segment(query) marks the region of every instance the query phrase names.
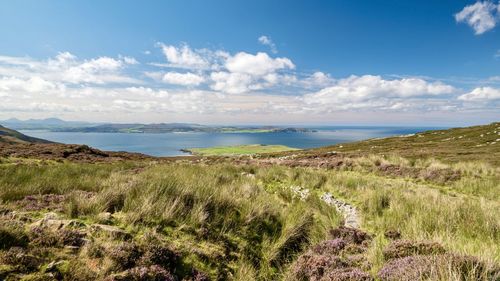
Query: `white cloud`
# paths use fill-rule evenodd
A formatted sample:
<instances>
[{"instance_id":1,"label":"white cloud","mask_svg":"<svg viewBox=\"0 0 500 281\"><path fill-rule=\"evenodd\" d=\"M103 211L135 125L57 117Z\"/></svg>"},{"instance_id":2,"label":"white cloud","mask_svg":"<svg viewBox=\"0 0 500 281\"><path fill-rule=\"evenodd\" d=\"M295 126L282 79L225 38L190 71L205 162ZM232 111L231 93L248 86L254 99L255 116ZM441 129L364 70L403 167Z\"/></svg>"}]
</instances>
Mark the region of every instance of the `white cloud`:
<instances>
[{"instance_id":1,"label":"white cloud","mask_svg":"<svg viewBox=\"0 0 500 281\"><path fill-rule=\"evenodd\" d=\"M220 91L231 94L239 94L244 93L249 91L253 80L251 75L243 73L216 72L212 72L210 77L215 82L211 85L211 89L218 91Z\"/></svg>"},{"instance_id":2,"label":"white cloud","mask_svg":"<svg viewBox=\"0 0 500 281\"><path fill-rule=\"evenodd\" d=\"M335 81L330 75L319 71L317 71L307 77L302 81L303 85L309 88L318 87L325 87L330 85L334 83Z\"/></svg>"},{"instance_id":3,"label":"white cloud","mask_svg":"<svg viewBox=\"0 0 500 281\"><path fill-rule=\"evenodd\" d=\"M205 68L209 67L209 63L200 53L196 51L191 49L188 45L183 45L178 47L171 45L166 45L162 43L159 43L165 57L172 67L187 68L194 68L192 69L201 68Z\"/></svg>"},{"instance_id":4,"label":"white cloud","mask_svg":"<svg viewBox=\"0 0 500 281\"><path fill-rule=\"evenodd\" d=\"M269 47L272 53L276 54L278 52L275 44L270 37L263 35L259 37L258 40L261 44Z\"/></svg>"},{"instance_id":5,"label":"white cloud","mask_svg":"<svg viewBox=\"0 0 500 281\"><path fill-rule=\"evenodd\" d=\"M487 101L500 100L500 89L496 89L491 87L480 87L474 89L468 93L462 95L458 97L459 100L470 101Z\"/></svg>"},{"instance_id":6,"label":"white cloud","mask_svg":"<svg viewBox=\"0 0 500 281\"><path fill-rule=\"evenodd\" d=\"M122 72L128 65L137 63L136 60L130 57L121 57L117 59L108 57L100 57L87 60L80 60L74 55L68 52L61 52L53 58L46 60L38 60L27 57L16 57L0 56L0 76L13 76L26 79L36 76L48 81L63 83L77 84L86 83L93 84L124 83L135 84L142 83L137 79L124 75Z\"/></svg>"},{"instance_id":7,"label":"white cloud","mask_svg":"<svg viewBox=\"0 0 500 281\"><path fill-rule=\"evenodd\" d=\"M163 75L162 80L164 82L170 84L189 86L195 86L200 84L205 81L204 77L193 73L168 72Z\"/></svg>"},{"instance_id":8,"label":"white cloud","mask_svg":"<svg viewBox=\"0 0 500 281\"><path fill-rule=\"evenodd\" d=\"M480 35L487 31L492 29L496 26L500 12L500 1L498 5L497 5L490 1L479 1L474 4L464 7L464 9L455 15L455 20L458 22L462 22L466 23L474 29L476 35Z\"/></svg>"},{"instance_id":9,"label":"white cloud","mask_svg":"<svg viewBox=\"0 0 500 281\"><path fill-rule=\"evenodd\" d=\"M37 76L32 77L27 79L22 79L14 77L4 77L0 78L0 90L8 92L12 92L13 94L18 93L26 92L33 93L42 92L54 89L58 87L56 84L45 80ZM59 87L63 87L60 84Z\"/></svg>"},{"instance_id":10,"label":"white cloud","mask_svg":"<svg viewBox=\"0 0 500 281\"><path fill-rule=\"evenodd\" d=\"M255 55L249 54L244 52L240 52L235 55L228 58L225 64L226 67L230 72L243 73L249 74L254 76L265 75L283 69L294 69L295 65L287 58L276 58L274 59L268 56L266 53L260 52Z\"/></svg>"},{"instance_id":11,"label":"white cloud","mask_svg":"<svg viewBox=\"0 0 500 281\"><path fill-rule=\"evenodd\" d=\"M353 76L343 79L337 80L333 86L328 87L316 92L304 95L303 99L306 104L330 107L332 109L338 108L342 109L359 108L397 108L402 106L400 101L421 98L428 98L437 97L443 95L452 94L455 90L452 86L444 84L440 82L430 82L417 78L407 78L391 80L386 80L379 76L365 75L363 76Z\"/></svg>"}]
</instances>

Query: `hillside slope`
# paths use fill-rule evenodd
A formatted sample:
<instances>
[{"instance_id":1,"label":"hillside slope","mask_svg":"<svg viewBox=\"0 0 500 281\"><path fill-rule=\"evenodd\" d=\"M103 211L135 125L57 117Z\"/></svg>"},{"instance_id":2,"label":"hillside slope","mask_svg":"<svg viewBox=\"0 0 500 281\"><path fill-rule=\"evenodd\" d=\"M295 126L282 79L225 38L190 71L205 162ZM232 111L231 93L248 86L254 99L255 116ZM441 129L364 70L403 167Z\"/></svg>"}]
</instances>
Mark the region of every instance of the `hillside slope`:
<instances>
[{"instance_id":1,"label":"hillside slope","mask_svg":"<svg viewBox=\"0 0 500 281\"><path fill-rule=\"evenodd\" d=\"M437 130L408 135L377 139L373 139L351 143L347 143L307 150L302 153L305 155L312 155L321 154L334 151L349 155L365 155L369 154L386 155L392 154L412 159L433 158L447 162L468 161L481 161L488 162L495 165L500 165L500 122L496 122L488 125L477 126L444 130Z\"/></svg>"},{"instance_id":2,"label":"hillside slope","mask_svg":"<svg viewBox=\"0 0 500 281\"><path fill-rule=\"evenodd\" d=\"M32 137L23 134L17 131L4 127L0 125L0 143L9 143L13 144L24 143L52 143L52 142L45 140Z\"/></svg>"}]
</instances>

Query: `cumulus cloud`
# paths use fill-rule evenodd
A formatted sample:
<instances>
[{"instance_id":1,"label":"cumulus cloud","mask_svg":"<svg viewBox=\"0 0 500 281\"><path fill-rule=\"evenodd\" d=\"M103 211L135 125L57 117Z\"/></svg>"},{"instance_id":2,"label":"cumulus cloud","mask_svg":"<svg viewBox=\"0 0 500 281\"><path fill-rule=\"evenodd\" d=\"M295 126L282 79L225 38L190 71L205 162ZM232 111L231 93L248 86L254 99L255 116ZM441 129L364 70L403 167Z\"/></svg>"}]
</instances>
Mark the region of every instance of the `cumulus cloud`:
<instances>
[{"instance_id":1,"label":"cumulus cloud","mask_svg":"<svg viewBox=\"0 0 500 281\"><path fill-rule=\"evenodd\" d=\"M230 72L243 73L249 74L254 76L263 75L274 72L281 69L294 69L295 65L287 58L272 58L265 53L260 52L255 55L249 54L244 52L240 52L235 55L228 58L225 65Z\"/></svg>"},{"instance_id":2,"label":"cumulus cloud","mask_svg":"<svg viewBox=\"0 0 500 281\"><path fill-rule=\"evenodd\" d=\"M192 73L167 72L163 75L162 80L164 82L170 84L178 85L191 86L195 86L200 84L205 81L205 77Z\"/></svg>"},{"instance_id":3,"label":"cumulus cloud","mask_svg":"<svg viewBox=\"0 0 500 281\"><path fill-rule=\"evenodd\" d=\"M462 95L458 97L459 100L470 101L487 101L500 100L500 89L496 89L491 87L480 87L474 89L468 93Z\"/></svg>"},{"instance_id":4,"label":"cumulus cloud","mask_svg":"<svg viewBox=\"0 0 500 281\"><path fill-rule=\"evenodd\" d=\"M417 78L408 78L389 80L384 79L379 76L365 75L363 76L353 76L343 79L337 80L333 86L327 87L316 92L304 95L303 99L306 104L330 107L332 109L338 108L342 109L357 108L382 108L397 109L403 106L401 100L408 100L418 98L426 98L449 94L453 93L455 89L451 86L438 82L430 82Z\"/></svg>"},{"instance_id":5,"label":"cumulus cloud","mask_svg":"<svg viewBox=\"0 0 500 281\"><path fill-rule=\"evenodd\" d=\"M276 54L278 52L275 44L270 37L263 35L258 38L259 43L261 43L261 44L269 47L272 53Z\"/></svg>"},{"instance_id":6,"label":"cumulus cloud","mask_svg":"<svg viewBox=\"0 0 500 281\"><path fill-rule=\"evenodd\" d=\"M165 57L172 67L186 68L191 69L201 68L205 68L209 67L209 61L205 59L199 51L192 50L188 45L183 45L178 47L171 45L166 45L162 43L159 43Z\"/></svg>"},{"instance_id":7,"label":"cumulus cloud","mask_svg":"<svg viewBox=\"0 0 500 281\"><path fill-rule=\"evenodd\" d=\"M58 85L49 81L47 81L37 76L35 76L30 78L24 79L13 77L4 77L0 78L0 90L7 92L27 92L31 93L42 92L54 89L58 87L63 87L62 85Z\"/></svg>"},{"instance_id":8,"label":"cumulus cloud","mask_svg":"<svg viewBox=\"0 0 500 281\"><path fill-rule=\"evenodd\" d=\"M473 28L476 35L484 34L485 32L494 28L499 20L500 10L500 2L496 4L490 1L479 1L474 4L466 6L463 10L456 14L455 15L455 20L458 22L463 22L467 24Z\"/></svg>"},{"instance_id":9,"label":"cumulus cloud","mask_svg":"<svg viewBox=\"0 0 500 281\"><path fill-rule=\"evenodd\" d=\"M118 58L104 57L100 57L87 60L80 60L74 55L68 52L62 52L54 57L47 60L38 60L27 57L16 57L0 56L0 76L8 76L13 75L17 77L26 79L34 77L38 77L47 81L76 84L85 83L95 84L118 83L128 83L133 84L142 83L138 80L121 73L128 65L138 63L133 57L122 57Z\"/></svg>"},{"instance_id":10,"label":"cumulus cloud","mask_svg":"<svg viewBox=\"0 0 500 281\"><path fill-rule=\"evenodd\" d=\"M220 91L231 94L239 94L247 92L252 89L256 91L257 87L251 87L253 80L252 76L248 74L242 73L217 72L212 72L210 76L214 83L211 85L211 89L218 91Z\"/></svg>"},{"instance_id":11,"label":"cumulus cloud","mask_svg":"<svg viewBox=\"0 0 500 281\"><path fill-rule=\"evenodd\" d=\"M275 85L280 82L285 81L288 76L281 74L280 71L296 68L290 59L286 58L271 58L268 54L260 52L255 55L243 52L240 52L232 56L227 57L224 65L225 71L212 72L210 76L214 83L210 86L214 90L232 94L241 93L258 90Z\"/></svg>"},{"instance_id":12,"label":"cumulus cloud","mask_svg":"<svg viewBox=\"0 0 500 281\"><path fill-rule=\"evenodd\" d=\"M302 84L306 87L310 88L319 87L325 87L330 85L334 83L336 81L330 75L320 71L317 71L308 76L304 79L303 78Z\"/></svg>"}]
</instances>

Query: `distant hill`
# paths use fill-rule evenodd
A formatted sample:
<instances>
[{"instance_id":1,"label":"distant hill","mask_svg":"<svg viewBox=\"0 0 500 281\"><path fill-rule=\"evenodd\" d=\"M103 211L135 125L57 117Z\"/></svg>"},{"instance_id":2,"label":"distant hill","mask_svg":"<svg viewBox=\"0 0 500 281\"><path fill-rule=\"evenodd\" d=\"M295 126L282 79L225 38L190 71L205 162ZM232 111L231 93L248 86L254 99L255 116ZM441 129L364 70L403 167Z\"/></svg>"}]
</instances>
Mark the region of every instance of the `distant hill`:
<instances>
[{"instance_id":1,"label":"distant hill","mask_svg":"<svg viewBox=\"0 0 500 281\"><path fill-rule=\"evenodd\" d=\"M57 128L71 128L89 126L98 125L94 123L76 121L68 121L62 120L58 118L34 119L21 120L16 118L13 118L1 121L0 122L3 125L16 130L49 130Z\"/></svg>"},{"instance_id":2,"label":"distant hill","mask_svg":"<svg viewBox=\"0 0 500 281\"><path fill-rule=\"evenodd\" d=\"M32 137L23 134L17 131L4 127L0 125L0 143L18 144L21 143L52 143L52 142L45 140Z\"/></svg>"},{"instance_id":3,"label":"distant hill","mask_svg":"<svg viewBox=\"0 0 500 281\"><path fill-rule=\"evenodd\" d=\"M47 130L57 132L82 132L105 133L160 133L183 132L208 132L231 133L257 133L280 132L311 132L315 130L301 128L289 128L270 126L211 126L192 123L159 123L153 124L131 123L96 123L73 121L67 121L56 118L20 120L15 118L0 121L0 123L10 128L17 130Z\"/></svg>"},{"instance_id":4,"label":"distant hill","mask_svg":"<svg viewBox=\"0 0 500 281\"><path fill-rule=\"evenodd\" d=\"M257 126L253 127L225 126L209 126L197 124L185 123L169 123L147 124L131 123L133 124L106 124L94 126L69 128L58 128L52 129L52 131L69 132L83 132L106 133L160 133L183 132L207 132L230 133L257 133L280 132L311 132L315 130L300 128L286 128L265 126L261 127Z\"/></svg>"}]
</instances>

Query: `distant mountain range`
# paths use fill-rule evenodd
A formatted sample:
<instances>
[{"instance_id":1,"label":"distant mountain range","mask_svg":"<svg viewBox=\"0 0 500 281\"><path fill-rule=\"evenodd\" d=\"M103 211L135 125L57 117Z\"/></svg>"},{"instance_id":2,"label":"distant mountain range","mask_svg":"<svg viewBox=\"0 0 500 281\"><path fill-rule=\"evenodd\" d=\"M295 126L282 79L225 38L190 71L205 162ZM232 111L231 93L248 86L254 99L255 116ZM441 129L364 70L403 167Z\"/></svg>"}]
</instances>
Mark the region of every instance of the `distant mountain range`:
<instances>
[{"instance_id":1,"label":"distant mountain range","mask_svg":"<svg viewBox=\"0 0 500 281\"><path fill-rule=\"evenodd\" d=\"M208 132L231 133L258 133L281 132L312 132L316 130L301 128L266 126L254 126L250 127L244 126L210 126L191 123L169 123L147 124L135 123L125 124L103 123L96 123L73 121L66 121L56 118L20 120L13 118L4 121L0 121L0 123L10 128L17 130L45 130L57 132L83 132L106 133L160 133L183 132Z\"/></svg>"},{"instance_id":2,"label":"distant mountain range","mask_svg":"<svg viewBox=\"0 0 500 281\"><path fill-rule=\"evenodd\" d=\"M67 121L56 118L39 119L35 119L21 120L16 118L13 118L1 121L0 120L0 124L16 130L50 130L56 128L65 128L82 127L98 125L98 123L93 123L77 121Z\"/></svg>"}]
</instances>

